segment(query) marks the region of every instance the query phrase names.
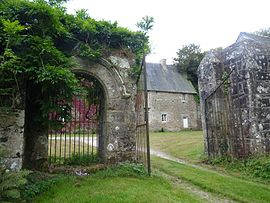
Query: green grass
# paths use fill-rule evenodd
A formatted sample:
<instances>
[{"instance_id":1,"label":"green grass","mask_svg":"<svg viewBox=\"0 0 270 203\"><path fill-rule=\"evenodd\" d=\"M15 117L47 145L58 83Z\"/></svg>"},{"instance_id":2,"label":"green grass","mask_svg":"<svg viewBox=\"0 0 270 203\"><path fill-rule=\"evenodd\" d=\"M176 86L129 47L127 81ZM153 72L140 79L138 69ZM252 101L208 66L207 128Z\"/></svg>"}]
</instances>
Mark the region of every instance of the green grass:
<instances>
[{"instance_id":1,"label":"green grass","mask_svg":"<svg viewBox=\"0 0 270 203\"><path fill-rule=\"evenodd\" d=\"M66 142L63 140L50 140L48 144L48 151L49 159L50 163L57 164L64 164L64 162L74 165L82 163L90 162L92 163L93 161L96 162L97 152L97 148L88 144L89 143L84 143L82 139L81 141L67 140Z\"/></svg>"},{"instance_id":2,"label":"green grass","mask_svg":"<svg viewBox=\"0 0 270 203\"><path fill-rule=\"evenodd\" d=\"M270 155L258 154L254 155L249 158L244 160L235 159L230 157L222 157L208 160L208 163L215 167L221 168L227 170L225 171L230 172L233 174L237 173L236 174L247 177L248 178L253 178L254 180L268 182L270 183Z\"/></svg>"},{"instance_id":3,"label":"green grass","mask_svg":"<svg viewBox=\"0 0 270 203\"><path fill-rule=\"evenodd\" d=\"M263 184L245 180L232 176L222 174L212 170L193 167L193 166L182 164L155 157L152 157L152 163L153 167L159 170L176 178L181 178L193 184L198 186L204 190L214 193L223 195L234 200L242 202L257 202L263 203L270 202L270 184Z\"/></svg>"},{"instance_id":4,"label":"green grass","mask_svg":"<svg viewBox=\"0 0 270 203\"><path fill-rule=\"evenodd\" d=\"M55 203L62 202L68 203L93 202L110 202L108 203L119 202L158 202L203 202L203 200L191 194L183 188L178 187L172 184L167 180L161 177L154 176L150 177L144 174L145 173L131 172L129 166L125 168L121 167L116 169L108 169L91 176L85 177L80 177L70 176L59 182L33 202Z\"/></svg>"},{"instance_id":5,"label":"green grass","mask_svg":"<svg viewBox=\"0 0 270 203\"><path fill-rule=\"evenodd\" d=\"M197 162L201 161L202 158L204 153L203 144L203 132L201 131L183 131L179 132L151 132L150 135L151 148L167 153L172 156L192 162Z\"/></svg>"},{"instance_id":6,"label":"green grass","mask_svg":"<svg viewBox=\"0 0 270 203\"><path fill-rule=\"evenodd\" d=\"M248 178L239 177L210 169L210 167L202 168L206 165L196 166L189 164L182 164L156 157L152 157L152 165L155 171L163 172L155 174L151 177L147 176L144 170L139 165L129 165L125 164L114 168L110 168L87 177L81 177L69 176L61 180L46 192L33 202L68 202L151 202L203 202L206 200L201 195L187 190L183 184L178 184L177 180L185 180L189 184L194 185L207 192L239 202L250 202L259 203L270 202L270 183L260 183ZM181 132L150 133L151 147L156 150L164 152L172 156L194 163L201 163L203 156L203 136L201 131L185 131ZM168 179L164 178L160 174L170 175Z\"/></svg>"}]
</instances>

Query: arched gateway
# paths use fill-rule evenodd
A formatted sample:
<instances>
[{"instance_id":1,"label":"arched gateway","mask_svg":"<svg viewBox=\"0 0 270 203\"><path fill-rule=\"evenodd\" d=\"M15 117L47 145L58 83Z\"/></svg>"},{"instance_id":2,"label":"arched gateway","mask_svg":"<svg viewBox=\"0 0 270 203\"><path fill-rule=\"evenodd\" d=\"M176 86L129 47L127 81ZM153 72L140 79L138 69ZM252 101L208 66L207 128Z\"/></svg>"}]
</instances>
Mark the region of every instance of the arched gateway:
<instances>
[{"instance_id":1,"label":"arched gateway","mask_svg":"<svg viewBox=\"0 0 270 203\"><path fill-rule=\"evenodd\" d=\"M77 58L78 65L73 70L80 82L82 88L79 92L73 99L71 112L72 118L67 122L63 121L64 125L62 129L56 131L52 130L49 131L48 153L50 163L75 161L79 157L83 159L86 157L93 161L97 161L105 163L111 163L128 160L133 162L136 157L135 153L136 147L135 130L136 132L135 100L136 92L135 81L126 74L130 67L128 60L118 57L111 57L110 60L103 60L99 63L90 63ZM52 119L62 119L52 115Z\"/></svg>"},{"instance_id":2,"label":"arched gateway","mask_svg":"<svg viewBox=\"0 0 270 203\"><path fill-rule=\"evenodd\" d=\"M146 158L145 153L146 153L145 134L146 129L145 124L141 125L136 119L137 111L145 111L143 100L140 99L140 109L136 101L137 90L136 79L131 77L131 66L133 62L124 57L115 56L111 56L106 59L101 60L97 63L93 63L76 57L77 65L72 69L79 80L81 85L79 93L73 98L71 112L72 118L68 121L53 112L49 115L51 119L56 119L64 125L61 129L55 130L49 127L49 130L41 130L42 128L27 124L27 128L25 132L25 143L23 163L26 168L41 170L47 168L47 164L62 164L75 162L79 160L84 161L108 163L114 163L126 161L134 161ZM29 115L32 111L26 109L26 122L32 118ZM61 109L61 102L57 101L59 105ZM138 113L144 115L144 113L140 112ZM139 132L136 137L136 131Z\"/></svg>"},{"instance_id":3,"label":"arched gateway","mask_svg":"<svg viewBox=\"0 0 270 203\"><path fill-rule=\"evenodd\" d=\"M62 124L61 129L56 130L50 126L46 125L37 118L41 117L41 107L39 101L41 99L40 87L34 83L28 84L25 103L25 108L8 116L0 114L5 120L3 129L6 137L5 145L10 146L10 152L5 159L5 165L12 170L18 170L22 167L34 170L48 170L48 164L62 164L75 162L81 159L79 163L85 164L84 161L108 163L114 163L126 161L136 162L137 161L149 166L149 141L147 145L147 132L148 128L146 116L147 102L147 92L144 85L146 82L143 74L137 79L131 76L131 67L134 61L118 53L100 61L95 63L79 58L74 58L77 62L73 70L80 82L80 87L78 93L73 97L71 112L71 119L66 120L55 112L51 112L49 116L51 120L56 120ZM56 101L60 108L65 108L64 101ZM12 129L7 128L4 126L12 126Z\"/></svg>"},{"instance_id":4,"label":"arched gateway","mask_svg":"<svg viewBox=\"0 0 270 203\"><path fill-rule=\"evenodd\" d=\"M56 129L49 127L48 136L48 142L49 164L63 164L76 164L80 163L85 164L95 162L105 162L105 152L106 152L104 144L105 136L105 117L106 113L105 111L106 99L103 85L99 82L97 78L84 71L78 72L77 70L75 73L80 84L77 94L72 99L72 106L70 110L71 118L67 121L58 114L53 111L50 115L50 119L58 122L62 124L60 128ZM58 102L61 109L62 102Z\"/></svg>"}]
</instances>

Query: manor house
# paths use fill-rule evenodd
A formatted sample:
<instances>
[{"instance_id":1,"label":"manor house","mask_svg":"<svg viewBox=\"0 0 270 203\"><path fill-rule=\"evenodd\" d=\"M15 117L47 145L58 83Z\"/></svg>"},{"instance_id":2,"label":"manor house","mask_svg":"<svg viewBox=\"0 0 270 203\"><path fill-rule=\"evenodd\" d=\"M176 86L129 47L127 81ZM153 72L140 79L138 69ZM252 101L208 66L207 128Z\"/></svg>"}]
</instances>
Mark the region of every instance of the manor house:
<instances>
[{"instance_id":1,"label":"manor house","mask_svg":"<svg viewBox=\"0 0 270 203\"><path fill-rule=\"evenodd\" d=\"M195 129L199 128L198 104L196 102L194 97L197 93L190 81L188 81L186 77L179 73L176 66L171 65L167 65L165 58L158 63L146 63L147 79L148 102L149 114L149 125L150 131L179 131L185 129Z\"/></svg>"}]
</instances>

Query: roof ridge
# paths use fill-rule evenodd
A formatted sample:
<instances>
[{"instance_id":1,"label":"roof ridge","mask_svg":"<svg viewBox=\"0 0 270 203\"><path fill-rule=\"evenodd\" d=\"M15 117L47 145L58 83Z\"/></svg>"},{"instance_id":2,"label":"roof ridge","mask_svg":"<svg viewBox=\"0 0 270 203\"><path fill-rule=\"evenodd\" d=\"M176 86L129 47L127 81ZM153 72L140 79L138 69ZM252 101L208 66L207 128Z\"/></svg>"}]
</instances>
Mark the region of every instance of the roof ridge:
<instances>
[{"instance_id":1,"label":"roof ridge","mask_svg":"<svg viewBox=\"0 0 270 203\"><path fill-rule=\"evenodd\" d=\"M178 71L177 72L177 67L173 65L168 65L165 69L158 63L146 63L147 77L147 86L148 90L168 92L176 92L189 93L196 94L196 91L192 84ZM170 66L169 68L167 67Z\"/></svg>"}]
</instances>

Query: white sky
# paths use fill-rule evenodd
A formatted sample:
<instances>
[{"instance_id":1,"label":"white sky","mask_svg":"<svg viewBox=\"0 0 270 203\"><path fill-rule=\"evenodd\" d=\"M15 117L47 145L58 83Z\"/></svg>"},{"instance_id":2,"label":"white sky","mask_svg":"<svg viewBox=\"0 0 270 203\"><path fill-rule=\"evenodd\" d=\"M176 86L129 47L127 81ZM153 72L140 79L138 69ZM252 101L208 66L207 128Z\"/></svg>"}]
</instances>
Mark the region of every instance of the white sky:
<instances>
[{"instance_id":1,"label":"white sky","mask_svg":"<svg viewBox=\"0 0 270 203\"><path fill-rule=\"evenodd\" d=\"M176 56L177 50L188 44L193 43L200 45L203 51L206 51L213 48L221 47L225 48L235 42L240 32L251 32L270 27L270 0L165 0L74 0L70 0L67 5L68 12L73 14L77 10L82 8L87 9L91 17L98 20L117 21L120 26L126 27L132 30L137 30L135 24L142 19L146 15L154 17L155 21L153 30L149 33L152 50L153 53L147 57L147 62L158 62L163 58L167 59L167 63L172 63L172 58Z\"/></svg>"}]
</instances>

